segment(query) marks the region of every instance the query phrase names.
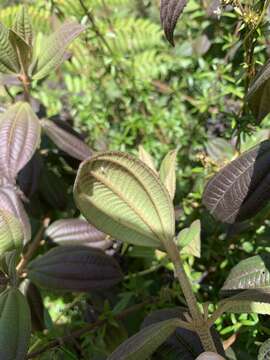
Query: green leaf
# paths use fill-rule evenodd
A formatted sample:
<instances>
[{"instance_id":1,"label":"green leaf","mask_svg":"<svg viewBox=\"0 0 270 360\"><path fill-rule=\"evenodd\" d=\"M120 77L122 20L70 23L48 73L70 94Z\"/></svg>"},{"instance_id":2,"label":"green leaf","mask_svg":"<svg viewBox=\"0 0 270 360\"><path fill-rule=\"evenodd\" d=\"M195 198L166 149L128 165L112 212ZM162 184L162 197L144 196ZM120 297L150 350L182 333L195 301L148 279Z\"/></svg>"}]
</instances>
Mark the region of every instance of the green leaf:
<instances>
[{"instance_id":1,"label":"green leaf","mask_svg":"<svg viewBox=\"0 0 270 360\"><path fill-rule=\"evenodd\" d=\"M143 329L139 332L130 338L122 344L109 356L107 360L146 360L175 330L179 325L179 320L175 318L174 319L166 320L147 327Z\"/></svg>"},{"instance_id":2,"label":"green leaf","mask_svg":"<svg viewBox=\"0 0 270 360\"><path fill-rule=\"evenodd\" d=\"M16 267L20 257L20 250L16 250L8 251L4 253L4 254L0 256L0 266L3 272L7 275L12 286L17 286L18 282L18 275L16 269Z\"/></svg>"},{"instance_id":3,"label":"green leaf","mask_svg":"<svg viewBox=\"0 0 270 360\"><path fill-rule=\"evenodd\" d=\"M223 161L232 159L232 158L234 154L234 149L230 142L224 139L215 137L217 138L212 138L208 141L206 145L206 149L207 153L213 161L222 163Z\"/></svg>"},{"instance_id":4,"label":"green leaf","mask_svg":"<svg viewBox=\"0 0 270 360\"><path fill-rule=\"evenodd\" d=\"M229 275L222 288L222 293L230 293L236 290L253 289L270 288L270 274L269 270L270 262L270 254L263 254L255 256L243 260L232 269Z\"/></svg>"},{"instance_id":5,"label":"green leaf","mask_svg":"<svg viewBox=\"0 0 270 360\"><path fill-rule=\"evenodd\" d=\"M247 313L266 314L270 315L270 289L254 289L250 290L246 290L230 298L224 300L219 304L225 304L226 308L225 312L232 313Z\"/></svg>"},{"instance_id":6,"label":"green leaf","mask_svg":"<svg viewBox=\"0 0 270 360\"><path fill-rule=\"evenodd\" d=\"M20 37L17 33L12 30L9 30L9 39L12 46L17 56L18 62L20 65L20 73L23 74L28 74L28 69L32 59L32 48L26 43L24 39Z\"/></svg>"},{"instance_id":7,"label":"green leaf","mask_svg":"<svg viewBox=\"0 0 270 360\"><path fill-rule=\"evenodd\" d=\"M25 6L21 6L19 11L18 12L15 20L13 24L12 29L17 34L30 46L32 45L33 37L33 27L32 29L31 19Z\"/></svg>"},{"instance_id":8,"label":"green leaf","mask_svg":"<svg viewBox=\"0 0 270 360\"><path fill-rule=\"evenodd\" d=\"M4 360L21 360L26 358L31 332L31 319L30 310L26 299L17 288L11 288L0 294L0 358Z\"/></svg>"},{"instance_id":9,"label":"green leaf","mask_svg":"<svg viewBox=\"0 0 270 360\"><path fill-rule=\"evenodd\" d=\"M24 235L21 223L14 215L0 208L0 256L6 252L6 251L10 251L14 249L21 248L23 243Z\"/></svg>"},{"instance_id":10,"label":"green leaf","mask_svg":"<svg viewBox=\"0 0 270 360\"><path fill-rule=\"evenodd\" d=\"M180 232L177 237L177 243L181 248L181 253L195 256L196 257L200 258L201 254L201 225L200 220L195 220L191 225L189 228L186 228L181 231Z\"/></svg>"},{"instance_id":11,"label":"green leaf","mask_svg":"<svg viewBox=\"0 0 270 360\"><path fill-rule=\"evenodd\" d=\"M19 73L19 71L20 67L18 62L16 53L11 44L9 40L9 31L4 25L0 23L0 72L7 74L14 73Z\"/></svg>"},{"instance_id":12,"label":"green leaf","mask_svg":"<svg viewBox=\"0 0 270 360\"><path fill-rule=\"evenodd\" d=\"M101 231L125 242L138 245L162 248L173 239L175 230L175 223L174 212L171 200L169 194L153 171L141 161L125 153L119 152L106 152L101 153L82 163L78 172L74 188L74 195L76 204L88 221Z\"/></svg>"},{"instance_id":13,"label":"green leaf","mask_svg":"<svg viewBox=\"0 0 270 360\"><path fill-rule=\"evenodd\" d=\"M71 21L67 21L56 31L52 34L44 41L43 52L39 55L36 63L34 67L33 78L34 80L38 80L43 78L49 74L57 68L63 62L66 49L70 44L85 28L85 27L75 22Z\"/></svg>"},{"instance_id":14,"label":"green leaf","mask_svg":"<svg viewBox=\"0 0 270 360\"><path fill-rule=\"evenodd\" d=\"M139 159L145 163L148 166L157 174L157 172L154 164L154 160L150 154L150 153L146 151L142 145L140 145L139 148Z\"/></svg>"},{"instance_id":15,"label":"green leaf","mask_svg":"<svg viewBox=\"0 0 270 360\"><path fill-rule=\"evenodd\" d=\"M166 155L161 164L160 171L160 176L161 180L167 189L172 199L174 199L176 187L176 159L178 150L172 150Z\"/></svg>"},{"instance_id":16,"label":"green leaf","mask_svg":"<svg viewBox=\"0 0 270 360\"><path fill-rule=\"evenodd\" d=\"M210 352L205 352L201 354L195 359L198 360L225 360L225 358L216 353Z\"/></svg>"},{"instance_id":17,"label":"green leaf","mask_svg":"<svg viewBox=\"0 0 270 360\"><path fill-rule=\"evenodd\" d=\"M269 360L270 358L270 339L269 339L265 341L260 348L258 356L258 360Z\"/></svg>"}]
</instances>

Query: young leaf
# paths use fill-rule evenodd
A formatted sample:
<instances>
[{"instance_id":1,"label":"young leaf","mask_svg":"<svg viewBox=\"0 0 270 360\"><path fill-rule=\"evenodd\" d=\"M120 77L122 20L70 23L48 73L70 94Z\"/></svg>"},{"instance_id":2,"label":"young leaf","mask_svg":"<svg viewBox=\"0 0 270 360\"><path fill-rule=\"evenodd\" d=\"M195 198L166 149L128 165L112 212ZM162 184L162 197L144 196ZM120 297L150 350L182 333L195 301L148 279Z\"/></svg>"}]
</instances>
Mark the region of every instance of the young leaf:
<instances>
[{"instance_id":1,"label":"young leaf","mask_svg":"<svg viewBox=\"0 0 270 360\"><path fill-rule=\"evenodd\" d=\"M31 22L31 18L30 18L26 7L25 6L21 6L19 11L18 12L15 20L12 27L12 30L17 34L30 46L32 46L33 36L33 30Z\"/></svg>"},{"instance_id":2,"label":"young leaf","mask_svg":"<svg viewBox=\"0 0 270 360\"><path fill-rule=\"evenodd\" d=\"M0 294L0 358L4 360L21 360L26 358L31 332L31 317L29 307L25 298L17 288L11 288Z\"/></svg>"},{"instance_id":3,"label":"young leaf","mask_svg":"<svg viewBox=\"0 0 270 360\"><path fill-rule=\"evenodd\" d=\"M270 339L269 339L265 341L260 348L258 356L258 360L269 360L270 356Z\"/></svg>"},{"instance_id":4,"label":"young leaf","mask_svg":"<svg viewBox=\"0 0 270 360\"><path fill-rule=\"evenodd\" d=\"M21 102L19 102L10 107L7 111L0 116L0 137L1 141L0 164L0 173L12 182L13 182L19 172L27 163L33 155L40 142L40 125L38 119L32 110L29 104Z\"/></svg>"},{"instance_id":5,"label":"young leaf","mask_svg":"<svg viewBox=\"0 0 270 360\"><path fill-rule=\"evenodd\" d=\"M162 182L167 189L173 201L175 195L176 185L176 164L177 150L173 150L168 153L163 160L161 164L160 171L160 178Z\"/></svg>"},{"instance_id":6,"label":"young leaf","mask_svg":"<svg viewBox=\"0 0 270 360\"><path fill-rule=\"evenodd\" d=\"M195 220L191 225L190 227L181 231L180 232L177 237L177 244L182 248L181 253L192 255L196 257L200 258L201 254L201 225L200 220Z\"/></svg>"},{"instance_id":7,"label":"young leaf","mask_svg":"<svg viewBox=\"0 0 270 360\"><path fill-rule=\"evenodd\" d=\"M174 31L179 17L183 11L187 3L187 0L161 0L160 14L161 22L167 39L174 47Z\"/></svg>"},{"instance_id":8,"label":"young leaf","mask_svg":"<svg viewBox=\"0 0 270 360\"><path fill-rule=\"evenodd\" d=\"M7 211L12 214L20 221L24 235L24 243L28 242L31 238L31 227L30 222L20 198L19 197L13 187L7 186L3 186L1 187L0 188L0 209L6 210Z\"/></svg>"},{"instance_id":9,"label":"young leaf","mask_svg":"<svg viewBox=\"0 0 270 360\"><path fill-rule=\"evenodd\" d=\"M53 248L44 255L35 259L28 264L27 270L27 274L31 281L38 286L54 290L79 291L103 290L113 286L120 282L122 278L121 270L117 262L111 257L100 250L83 246L62 246Z\"/></svg>"},{"instance_id":10,"label":"young leaf","mask_svg":"<svg viewBox=\"0 0 270 360\"><path fill-rule=\"evenodd\" d=\"M270 197L269 185L270 179L269 171L270 159L270 141L268 140L263 142L246 152L230 163L221 170L208 182L203 195L203 202L206 207L217 219L227 223L232 223L245 220L253 216L266 204Z\"/></svg>"},{"instance_id":11,"label":"young leaf","mask_svg":"<svg viewBox=\"0 0 270 360\"><path fill-rule=\"evenodd\" d=\"M90 157L93 153L91 149L81 140L72 134L66 131L55 123L49 120L43 119L41 122L42 127L47 136L62 150L66 153L75 158L79 160L84 160Z\"/></svg>"},{"instance_id":12,"label":"young leaf","mask_svg":"<svg viewBox=\"0 0 270 360\"><path fill-rule=\"evenodd\" d=\"M156 167L155 169L154 161L151 155L146 151L142 145L140 145L139 148L139 159L145 163L147 165L157 174Z\"/></svg>"},{"instance_id":13,"label":"young leaf","mask_svg":"<svg viewBox=\"0 0 270 360\"><path fill-rule=\"evenodd\" d=\"M111 240L107 239L107 235L101 232L91 225L86 221L82 219L62 219L54 222L47 228L46 232L46 236L56 243L62 245L83 245L104 250L108 249L111 246L112 242Z\"/></svg>"},{"instance_id":14,"label":"young leaf","mask_svg":"<svg viewBox=\"0 0 270 360\"><path fill-rule=\"evenodd\" d=\"M5 210L0 209L0 256L6 252L6 251L10 251L14 249L22 248L23 240L24 236L22 227L20 221L11 213Z\"/></svg>"},{"instance_id":15,"label":"young leaf","mask_svg":"<svg viewBox=\"0 0 270 360\"><path fill-rule=\"evenodd\" d=\"M210 352L205 352L203 353L196 358L196 360L225 360L225 358L216 353Z\"/></svg>"},{"instance_id":16,"label":"young leaf","mask_svg":"<svg viewBox=\"0 0 270 360\"><path fill-rule=\"evenodd\" d=\"M229 294L236 290L253 289L270 288L270 274L269 270L270 262L270 254L261 254L246 259L241 261L232 269L221 290L223 294Z\"/></svg>"},{"instance_id":17,"label":"young leaf","mask_svg":"<svg viewBox=\"0 0 270 360\"><path fill-rule=\"evenodd\" d=\"M8 29L4 27L4 25L0 23L0 72L4 73L5 74L15 73L19 73L20 67L18 62L16 53L11 44L9 40L9 31Z\"/></svg>"},{"instance_id":18,"label":"young leaf","mask_svg":"<svg viewBox=\"0 0 270 360\"><path fill-rule=\"evenodd\" d=\"M152 170L141 161L125 153L117 152L107 152L101 153L82 163L78 172L74 188L74 196L76 204L87 220L97 228L113 237L132 244L159 248L164 246L173 239L175 228L175 224L174 213L171 200L167 191Z\"/></svg>"},{"instance_id":19,"label":"young leaf","mask_svg":"<svg viewBox=\"0 0 270 360\"><path fill-rule=\"evenodd\" d=\"M267 62L258 73L252 82L248 91L247 98L250 107L258 123L270 112L270 105L269 101L270 91L270 59Z\"/></svg>"},{"instance_id":20,"label":"young leaf","mask_svg":"<svg viewBox=\"0 0 270 360\"><path fill-rule=\"evenodd\" d=\"M9 39L12 46L17 56L18 62L20 65L20 73L23 74L28 74L28 69L32 59L32 48L26 43L24 39L20 37L17 33L12 30L9 30Z\"/></svg>"},{"instance_id":21,"label":"young leaf","mask_svg":"<svg viewBox=\"0 0 270 360\"><path fill-rule=\"evenodd\" d=\"M71 21L67 21L56 31L52 34L44 41L43 52L39 56L36 63L34 68L33 79L36 80L42 79L56 69L63 62L66 49L70 44L85 28L81 25L75 22Z\"/></svg>"},{"instance_id":22,"label":"young leaf","mask_svg":"<svg viewBox=\"0 0 270 360\"><path fill-rule=\"evenodd\" d=\"M146 360L175 330L179 325L179 321L176 317L175 319L166 320L147 327L143 329L120 345L108 358L107 360Z\"/></svg>"}]
</instances>

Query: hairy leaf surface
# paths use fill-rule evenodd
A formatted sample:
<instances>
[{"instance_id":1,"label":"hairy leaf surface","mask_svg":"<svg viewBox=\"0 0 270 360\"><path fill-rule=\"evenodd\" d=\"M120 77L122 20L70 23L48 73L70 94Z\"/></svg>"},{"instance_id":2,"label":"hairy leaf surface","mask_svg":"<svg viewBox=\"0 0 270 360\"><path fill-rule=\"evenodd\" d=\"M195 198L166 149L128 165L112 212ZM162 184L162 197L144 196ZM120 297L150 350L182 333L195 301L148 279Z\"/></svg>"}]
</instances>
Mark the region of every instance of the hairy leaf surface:
<instances>
[{"instance_id":1,"label":"hairy leaf surface","mask_svg":"<svg viewBox=\"0 0 270 360\"><path fill-rule=\"evenodd\" d=\"M62 219L54 222L47 228L46 232L46 236L48 237L56 243L62 245L83 245L101 249L103 250L107 249L111 246L112 242L111 240L107 239L107 235L101 232L91 225L86 221L82 219Z\"/></svg>"},{"instance_id":2,"label":"hairy leaf surface","mask_svg":"<svg viewBox=\"0 0 270 360\"><path fill-rule=\"evenodd\" d=\"M157 174L157 172L154 164L154 160L150 154L150 153L146 151L142 145L140 145L139 148L139 159L145 163L148 166Z\"/></svg>"},{"instance_id":3,"label":"hairy leaf surface","mask_svg":"<svg viewBox=\"0 0 270 360\"><path fill-rule=\"evenodd\" d=\"M32 49L23 38L20 37L17 33L12 30L9 30L9 39L12 46L13 47L20 65L20 73L23 74L28 74L28 69L32 59Z\"/></svg>"},{"instance_id":4,"label":"hairy leaf surface","mask_svg":"<svg viewBox=\"0 0 270 360\"><path fill-rule=\"evenodd\" d=\"M0 72L7 74L14 73L19 73L20 66L19 65L17 58L16 53L9 40L9 31L4 25L0 23Z\"/></svg>"},{"instance_id":5,"label":"hairy leaf surface","mask_svg":"<svg viewBox=\"0 0 270 360\"><path fill-rule=\"evenodd\" d=\"M173 201L175 195L176 187L176 165L177 150L172 150L166 155L161 164L160 171L160 178L162 182L167 189Z\"/></svg>"},{"instance_id":6,"label":"hairy leaf surface","mask_svg":"<svg viewBox=\"0 0 270 360\"><path fill-rule=\"evenodd\" d=\"M44 255L37 258L30 262L27 269L28 277L38 286L54 290L83 291L100 290L110 288L122 280L122 274L118 264L114 259L100 250L83 246L60 246L52 249Z\"/></svg>"},{"instance_id":7,"label":"hairy leaf surface","mask_svg":"<svg viewBox=\"0 0 270 360\"><path fill-rule=\"evenodd\" d=\"M223 168L208 182L203 195L203 203L207 208L217 219L227 223L232 223L245 220L253 216L266 204L270 197L269 185L270 179L269 171L270 161L270 141L268 140L261 143L243 154Z\"/></svg>"},{"instance_id":8,"label":"hairy leaf surface","mask_svg":"<svg viewBox=\"0 0 270 360\"><path fill-rule=\"evenodd\" d=\"M187 0L161 0L160 14L161 22L167 39L174 47L174 31L179 17L183 11L187 3Z\"/></svg>"},{"instance_id":9,"label":"hairy leaf surface","mask_svg":"<svg viewBox=\"0 0 270 360\"><path fill-rule=\"evenodd\" d=\"M29 104L21 102L19 102L10 107L5 113L0 116L0 137L1 141L0 164L0 172L8 179L13 182L19 172L27 163L32 157L40 142L40 125L38 119L32 110Z\"/></svg>"},{"instance_id":10,"label":"hairy leaf surface","mask_svg":"<svg viewBox=\"0 0 270 360\"><path fill-rule=\"evenodd\" d=\"M29 16L27 9L27 7L23 6L21 6L18 12L15 20L13 24L12 28L16 34L17 33L30 47L32 45L33 37L33 30L31 22L31 18Z\"/></svg>"},{"instance_id":11,"label":"hairy leaf surface","mask_svg":"<svg viewBox=\"0 0 270 360\"><path fill-rule=\"evenodd\" d=\"M4 254L6 251L10 251L14 249L21 248L23 243L24 236L22 226L19 220L11 213L5 210L0 209L0 255Z\"/></svg>"},{"instance_id":12,"label":"hairy leaf surface","mask_svg":"<svg viewBox=\"0 0 270 360\"><path fill-rule=\"evenodd\" d=\"M153 171L141 161L130 155L119 152L107 152L101 153L82 163L78 172L74 188L74 193L76 204L87 220L100 230L116 238L129 243L145 246L156 247L164 247L167 242L172 241L174 234L174 213L169 194Z\"/></svg>"},{"instance_id":13,"label":"hairy leaf surface","mask_svg":"<svg viewBox=\"0 0 270 360\"><path fill-rule=\"evenodd\" d=\"M49 120L43 119L41 122L44 131L49 138L62 150L66 153L75 158L79 160L84 160L90 157L93 153L91 149L81 140L72 134L66 131L53 122Z\"/></svg>"},{"instance_id":14,"label":"hairy leaf surface","mask_svg":"<svg viewBox=\"0 0 270 360\"><path fill-rule=\"evenodd\" d=\"M201 254L201 225L200 220L195 220L191 225L189 228L186 228L181 231L180 232L177 237L177 243L181 248L181 253L192 255L196 257L200 258Z\"/></svg>"},{"instance_id":15,"label":"hairy leaf surface","mask_svg":"<svg viewBox=\"0 0 270 360\"><path fill-rule=\"evenodd\" d=\"M178 318L173 318L175 319L166 320L149 326L143 329L120 345L108 358L108 360L146 360L175 330L179 324L178 323Z\"/></svg>"}]
</instances>

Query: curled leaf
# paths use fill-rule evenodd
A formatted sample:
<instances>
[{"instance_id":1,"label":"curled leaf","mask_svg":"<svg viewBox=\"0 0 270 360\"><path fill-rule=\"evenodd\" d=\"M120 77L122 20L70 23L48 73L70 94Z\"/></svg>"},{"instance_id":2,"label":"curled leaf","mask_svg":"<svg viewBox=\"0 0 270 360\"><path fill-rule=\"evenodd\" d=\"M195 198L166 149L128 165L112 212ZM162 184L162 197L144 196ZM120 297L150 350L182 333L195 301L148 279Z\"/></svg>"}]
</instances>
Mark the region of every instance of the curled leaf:
<instances>
[{"instance_id":1,"label":"curled leaf","mask_svg":"<svg viewBox=\"0 0 270 360\"><path fill-rule=\"evenodd\" d=\"M162 182L167 189L170 195L172 200L174 199L176 187L176 172L177 150L172 150L166 155L161 164L160 171L160 177Z\"/></svg>"},{"instance_id":2,"label":"curled leaf","mask_svg":"<svg viewBox=\"0 0 270 360\"><path fill-rule=\"evenodd\" d=\"M79 291L101 290L109 288L120 282L122 278L122 274L118 264L114 259L100 250L83 246L62 246L54 248L45 254L35 259L29 263L27 270L28 277L38 286L54 290Z\"/></svg>"},{"instance_id":3,"label":"curled leaf","mask_svg":"<svg viewBox=\"0 0 270 360\"><path fill-rule=\"evenodd\" d=\"M27 163L32 157L40 142L40 125L38 119L32 110L29 104L21 102L19 102L10 107L5 113L0 116L0 137L1 141L0 164L0 173L9 180L14 182L15 179L18 173Z\"/></svg>"},{"instance_id":4,"label":"curled leaf","mask_svg":"<svg viewBox=\"0 0 270 360\"><path fill-rule=\"evenodd\" d=\"M227 223L232 223L245 220L253 216L264 207L270 197L269 185L270 179L269 173L270 157L270 141L266 140L253 148L247 151L222 169L208 182L203 195L203 203L207 208L217 219Z\"/></svg>"},{"instance_id":5,"label":"curled leaf","mask_svg":"<svg viewBox=\"0 0 270 360\"><path fill-rule=\"evenodd\" d=\"M74 188L74 195L76 204L83 214L85 218L97 228L113 237L129 243L145 246L156 247L163 247L173 239L175 222L173 209L169 194L153 171L141 161L130 155L119 152L107 152L101 153L82 163L78 172Z\"/></svg>"},{"instance_id":6,"label":"curled leaf","mask_svg":"<svg viewBox=\"0 0 270 360\"><path fill-rule=\"evenodd\" d=\"M152 157L149 152L146 151L142 145L140 145L139 148L139 159L145 163L147 165L156 173L157 173L154 163L154 159Z\"/></svg>"},{"instance_id":7,"label":"curled leaf","mask_svg":"<svg viewBox=\"0 0 270 360\"><path fill-rule=\"evenodd\" d=\"M86 221L82 219L62 219L54 222L47 228L46 232L46 236L48 237L56 243L62 245L84 245L104 250L109 248L113 242L107 238L106 234L101 232L91 225Z\"/></svg>"},{"instance_id":8,"label":"curled leaf","mask_svg":"<svg viewBox=\"0 0 270 360\"><path fill-rule=\"evenodd\" d=\"M160 14L161 22L167 39L174 47L174 32L178 19L183 11L187 3L187 0L161 0Z\"/></svg>"},{"instance_id":9,"label":"curled leaf","mask_svg":"<svg viewBox=\"0 0 270 360\"><path fill-rule=\"evenodd\" d=\"M93 153L91 149L81 140L75 136L59 126L55 123L49 120L43 119L41 122L44 131L49 138L62 150L66 153L75 158L79 160L84 160L90 157Z\"/></svg>"}]
</instances>

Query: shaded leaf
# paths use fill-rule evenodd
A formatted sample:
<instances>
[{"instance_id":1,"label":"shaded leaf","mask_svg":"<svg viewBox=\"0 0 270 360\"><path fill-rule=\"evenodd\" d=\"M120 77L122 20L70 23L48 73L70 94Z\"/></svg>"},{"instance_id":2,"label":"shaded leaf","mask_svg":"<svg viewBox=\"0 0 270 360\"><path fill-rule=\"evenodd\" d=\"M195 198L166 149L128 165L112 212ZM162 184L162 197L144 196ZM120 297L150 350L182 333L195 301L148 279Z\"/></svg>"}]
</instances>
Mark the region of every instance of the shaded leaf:
<instances>
[{"instance_id":1,"label":"shaded leaf","mask_svg":"<svg viewBox=\"0 0 270 360\"><path fill-rule=\"evenodd\" d=\"M150 153L146 151L142 145L140 145L139 148L139 159L145 163L148 166L157 174L157 172L154 164L154 160L150 154Z\"/></svg>"},{"instance_id":2,"label":"shaded leaf","mask_svg":"<svg viewBox=\"0 0 270 360\"><path fill-rule=\"evenodd\" d=\"M141 161L125 153L117 152L106 152L101 153L82 163L78 172L74 188L74 195L76 204L83 214L85 218L97 228L113 237L132 244L154 247L159 247L166 246L166 243L172 241L175 229L174 213L169 194L153 171Z\"/></svg>"},{"instance_id":3,"label":"shaded leaf","mask_svg":"<svg viewBox=\"0 0 270 360\"><path fill-rule=\"evenodd\" d=\"M258 123L270 112L270 105L269 101L270 91L270 59L262 68L258 73L252 82L249 88L247 95L247 99L252 112L256 119Z\"/></svg>"},{"instance_id":4,"label":"shaded leaf","mask_svg":"<svg viewBox=\"0 0 270 360\"><path fill-rule=\"evenodd\" d=\"M0 294L0 358L7 360L21 360L26 358L31 332L31 319L29 307L25 298L17 288L11 288Z\"/></svg>"},{"instance_id":5,"label":"shaded leaf","mask_svg":"<svg viewBox=\"0 0 270 360\"><path fill-rule=\"evenodd\" d=\"M32 45L33 37L33 30L31 22L31 19L25 6L21 6L18 12L15 20L13 24L12 28L27 44L31 46Z\"/></svg>"},{"instance_id":6,"label":"shaded leaf","mask_svg":"<svg viewBox=\"0 0 270 360\"><path fill-rule=\"evenodd\" d=\"M217 219L227 223L232 223L245 220L255 215L267 202L270 196L269 187L270 176L268 171L270 163L270 141L266 140L243 154L219 171L207 184L203 196L203 203L207 208Z\"/></svg>"},{"instance_id":7,"label":"shaded leaf","mask_svg":"<svg viewBox=\"0 0 270 360\"><path fill-rule=\"evenodd\" d=\"M10 107L5 113L0 116L0 137L1 141L0 164L0 171L2 175L13 182L18 173L27 163L32 157L40 142L40 126L39 121L29 105L28 103L19 102Z\"/></svg>"},{"instance_id":8,"label":"shaded leaf","mask_svg":"<svg viewBox=\"0 0 270 360\"><path fill-rule=\"evenodd\" d=\"M265 288L270 288L270 274L269 270L270 266L270 254L261 254L246 259L241 261L230 271L229 275L224 284L221 291L224 294L230 293L233 290L256 289Z\"/></svg>"},{"instance_id":9,"label":"shaded leaf","mask_svg":"<svg viewBox=\"0 0 270 360\"><path fill-rule=\"evenodd\" d=\"M38 286L54 290L81 291L101 290L109 288L120 282L122 278L122 274L118 264L114 259L100 250L82 246L62 246L51 249L44 255L37 258L30 262L27 268L28 277Z\"/></svg>"},{"instance_id":10,"label":"shaded leaf","mask_svg":"<svg viewBox=\"0 0 270 360\"><path fill-rule=\"evenodd\" d=\"M31 238L31 227L29 219L25 211L23 204L21 200L17 194L14 188L9 186L2 186L4 187L0 187L0 209L6 210L7 211L15 216L21 223L22 228L24 235L24 243L28 242Z\"/></svg>"},{"instance_id":11,"label":"shaded leaf","mask_svg":"<svg viewBox=\"0 0 270 360\"><path fill-rule=\"evenodd\" d=\"M196 358L196 360L225 360L225 358L221 356L216 353L210 352L205 352L203 353Z\"/></svg>"},{"instance_id":12,"label":"shaded leaf","mask_svg":"<svg viewBox=\"0 0 270 360\"><path fill-rule=\"evenodd\" d=\"M10 251L22 247L24 235L20 221L11 213L5 210L0 209L0 256L6 252L6 251Z\"/></svg>"},{"instance_id":13,"label":"shaded leaf","mask_svg":"<svg viewBox=\"0 0 270 360\"><path fill-rule=\"evenodd\" d=\"M173 318L175 319L166 320L149 326L143 329L120 345L108 358L108 360L146 360L175 330L179 323L179 319Z\"/></svg>"},{"instance_id":14,"label":"shaded leaf","mask_svg":"<svg viewBox=\"0 0 270 360\"><path fill-rule=\"evenodd\" d=\"M181 253L192 255L196 257L200 258L201 254L201 225L200 220L195 220L191 225L189 228L184 229L178 234L177 239L177 243L181 248Z\"/></svg>"},{"instance_id":15,"label":"shaded leaf","mask_svg":"<svg viewBox=\"0 0 270 360\"><path fill-rule=\"evenodd\" d=\"M187 3L187 0L161 0L160 14L161 22L167 39L174 47L174 31L179 17L183 11Z\"/></svg>"},{"instance_id":16,"label":"shaded leaf","mask_svg":"<svg viewBox=\"0 0 270 360\"><path fill-rule=\"evenodd\" d=\"M195 332L179 327L177 327L175 331L164 343L158 350L157 352L160 356L164 352L165 356L163 357L166 359L166 354L171 353L173 356L173 358L184 360L192 360L202 352L203 352L203 348L200 340L198 336ZM178 318L184 321L186 320L184 314L189 312L187 308L181 307L176 307L174 308L167 308L159 310L154 311L147 316L143 322L141 327L144 328L156 323L170 319ZM214 328L211 328L211 333L213 337L216 347L218 351L221 355L225 355L224 352L223 347L218 334Z\"/></svg>"},{"instance_id":17,"label":"shaded leaf","mask_svg":"<svg viewBox=\"0 0 270 360\"><path fill-rule=\"evenodd\" d=\"M85 28L81 25L75 22L71 21L66 21L62 26L53 33L44 41L43 51L38 57L36 65L34 69L33 79L38 80L43 78L49 74L57 68L64 60L65 50L69 45Z\"/></svg>"},{"instance_id":18,"label":"shaded leaf","mask_svg":"<svg viewBox=\"0 0 270 360\"><path fill-rule=\"evenodd\" d=\"M193 41L192 45L193 53L198 56L202 56L206 53L207 53L211 46L211 42L208 37L207 35L203 34Z\"/></svg>"},{"instance_id":19,"label":"shaded leaf","mask_svg":"<svg viewBox=\"0 0 270 360\"><path fill-rule=\"evenodd\" d=\"M84 160L90 157L93 153L91 149L81 140L72 134L66 131L55 123L49 120L43 119L41 122L44 131L49 138L62 150L66 153L75 158L79 160Z\"/></svg>"},{"instance_id":20,"label":"shaded leaf","mask_svg":"<svg viewBox=\"0 0 270 360\"><path fill-rule=\"evenodd\" d=\"M232 158L234 154L234 149L232 145L228 141L221 138L213 138L208 141L206 145L206 149L207 153L213 161L222 163L224 161Z\"/></svg>"},{"instance_id":21,"label":"shaded leaf","mask_svg":"<svg viewBox=\"0 0 270 360\"><path fill-rule=\"evenodd\" d=\"M91 225L86 221L82 219L64 219L53 222L46 230L46 236L56 243L62 245L83 245L104 250L109 248L112 244L111 240L107 239L107 235L101 232Z\"/></svg>"},{"instance_id":22,"label":"shaded leaf","mask_svg":"<svg viewBox=\"0 0 270 360\"><path fill-rule=\"evenodd\" d=\"M166 155L161 164L160 171L160 178L162 182L167 189L170 195L172 200L174 199L176 187L176 159L178 150L172 150Z\"/></svg>"},{"instance_id":23,"label":"shaded leaf","mask_svg":"<svg viewBox=\"0 0 270 360\"><path fill-rule=\"evenodd\" d=\"M9 30L9 39L12 46L17 56L18 62L20 65L20 73L23 74L28 74L28 69L32 59L32 49L17 33L12 30Z\"/></svg>"},{"instance_id":24,"label":"shaded leaf","mask_svg":"<svg viewBox=\"0 0 270 360\"><path fill-rule=\"evenodd\" d=\"M19 173L18 176L17 181L20 188L26 196L28 198L29 198L36 192L38 188L43 166L43 162L42 158L37 151L36 152L29 162L25 165Z\"/></svg>"},{"instance_id":25,"label":"shaded leaf","mask_svg":"<svg viewBox=\"0 0 270 360\"><path fill-rule=\"evenodd\" d=\"M11 44L9 40L9 31L4 25L0 23L0 72L7 74L14 73L19 73L19 69L20 69L17 58L16 53Z\"/></svg>"},{"instance_id":26,"label":"shaded leaf","mask_svg":"<svg viewBox=\"0 0 270 360\"><path fill-rule=\"evenodd\" d=\"M8 251L4 253L4 254L0 256L0 262L2 271L6 274L9 280L10 285L15 286L19 285L18 284L18 277L16 269L16 267L20 258L20 251L18 250L14 250L12 251Z\"/></svg>"},{"instance_id":27,"label":"shaded leaf","mask_svg":"<svg viewBox=\"0 0 270 360\"><path fill-rule=\"evenodd\" d=\"M270 339L269 339L265 341L260 348L258 356L258 360L269 360L270 358Z\"/></svg>"}]
</instances>

